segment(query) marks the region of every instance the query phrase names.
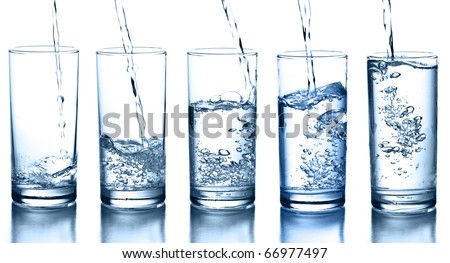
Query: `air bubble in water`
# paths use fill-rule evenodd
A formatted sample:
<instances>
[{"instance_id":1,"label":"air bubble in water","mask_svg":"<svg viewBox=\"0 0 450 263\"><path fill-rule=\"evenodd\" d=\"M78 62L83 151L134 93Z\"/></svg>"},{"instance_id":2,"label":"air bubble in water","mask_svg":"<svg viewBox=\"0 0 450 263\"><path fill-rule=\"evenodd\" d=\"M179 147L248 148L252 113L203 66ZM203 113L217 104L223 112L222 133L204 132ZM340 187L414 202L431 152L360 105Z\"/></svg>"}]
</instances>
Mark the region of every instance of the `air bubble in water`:
<instances>
[{"instance_id":1,"label":"air bubble in water","mask_svg":"<svg viewBox=\"0 0 450 263\"><path fill-rule=\"evenodd\" d=\"M424 141L426 139L426 135L427 134L423 133L421 134L415 138L417 141Z\"/></svg>"},{"instance_id":2,"label":"air bubble in water","mask_svg":"<svg viewBox=\"0 0 450 263\"><path fill-rule=\"evenodd\" d=\"M231 154L230 153L228 150L224 149L221 149L218 151L219 155L223 156L227 156Z\"/></svg>"},{"instance_id":3,"label":"air bubble in water","mask_svg":"<svg viewBox=\"0 0 450 263\"><path fill-rule=\"evenodd\" d=\"M401 74L398 72L393 72L392 74L391 72L390 78L396 78L400 77Z\"/></svg>"}]
</instances>

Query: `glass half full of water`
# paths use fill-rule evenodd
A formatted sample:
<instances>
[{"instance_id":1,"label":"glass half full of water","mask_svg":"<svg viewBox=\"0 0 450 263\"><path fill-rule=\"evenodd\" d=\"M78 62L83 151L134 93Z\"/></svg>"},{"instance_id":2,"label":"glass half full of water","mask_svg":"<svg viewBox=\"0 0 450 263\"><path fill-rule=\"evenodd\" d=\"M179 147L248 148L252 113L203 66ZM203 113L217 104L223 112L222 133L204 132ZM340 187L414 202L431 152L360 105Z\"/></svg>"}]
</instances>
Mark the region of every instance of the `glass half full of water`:
<instances>
[{"instance_id":1,"label":"glass half full of water","mask_svg":"<svg viewBox=\"0 0 450 263\"><path fill-rule=\"evenodd\" d=\"M253 205L255 198L255 169L256 157L255 153L256 135L256 90L257 52L247 49L241 54L234 48L204 48L188 52L189 111L189 142L190 164L190 197L192 204L200 206L221 209L243 208Z\"/></svg>"},{"instance_id":2,"label":"glass half full of water","mask_svg":"<svg viewBox=\"0 0 450 263\"><path fill-rule=\"evenodd\" d=\"M379 53L367 57L369 108L370 154L371 166L371 194L373 207L381 211L401 213L411 213L427 211L434 208L436 203L437 135L437 85L438 57L432 53L422 52L396 52L394 57L387 57L385 53Z\"/></svg>"},{"instance_id":3,"label":"glass half full of water","mask_svg":"<svg viewBox=\"0 0 450 263\"><path fill-rule=\"evenodd\" d=\"M165 150L165 131L166 116L165 112L166 98L166 51L160 48L144 47L133 47L132 53L125 53L123 47L105 48L97 52L97 76L99 131L101 200L105 204L115 208L143 209L159 207L164 204L165 196L166 167Z\"/></svg>"},{"instance_id":4,"label":"glass half full of water","mask_svg":"<svg viewBox=\"0 0 450 263\"><path fill-rule=\"evenodd\" d=\"M78 68L79 54L78 50L72 47L61 46L57 52L53 46L21 46L9 50L10 88L10 101L11 141L12 153L11 157L12 195L13 201L20 205L36 207L62 207L72 205L76 198L77 154L77 106L78 96Z\"/></svg>"},{"instance_id":5,"label":"glass half full of water","mask_svg":"<svg viewBox=\"0 0 450 263\"><path fill-rule=\"evenodd\" d=\"M280 178L280 201L283 207L303 212L318 212L331 211L344 205L345 199L346 166L347 118L347 55L338 51L324 51L312 50L312 56L306 55L306 51L287 51L277 55L278 67L278 81L279 85L278 102ZM314 70L313 74L309 70ZM314 75L314 79L309 78Z\"/></svg>"}]
</instances>

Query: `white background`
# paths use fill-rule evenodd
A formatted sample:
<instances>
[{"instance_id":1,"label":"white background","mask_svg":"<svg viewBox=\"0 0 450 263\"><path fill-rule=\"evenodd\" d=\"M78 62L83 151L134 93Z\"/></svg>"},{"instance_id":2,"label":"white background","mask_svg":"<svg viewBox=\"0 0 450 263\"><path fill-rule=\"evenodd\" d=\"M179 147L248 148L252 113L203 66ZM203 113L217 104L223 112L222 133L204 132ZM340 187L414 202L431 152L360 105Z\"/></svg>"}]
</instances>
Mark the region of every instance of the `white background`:
<instances>
[{"instance_id":1,"label":"white background","mask_svg":"<svg viewBox=\"0 0 450 263\"><path fill-rule=\"evenodd\" d=\"M312 48L340 50L348 54L348 165L345 219L343 229L343 241L348 244L369 243L373 240L371 217L368 146L368 122L366 56L374 51L386 51L382 19L382 1L335 0L314 0L312 4ZM79 159L78 192L75 226L76 243L87 244L101 242L101 226L98 167L95 51L104 47L122 45L113 0L59 0L58 4L61 45L71 45L80 49L79 112ZM181 109L186 109L187 97L186 52L195 47L233 46L230 31L219 0L124 0L133 45L160 46L168 51L167 86L167 112L172 112L175 105L179 104ZM450 22L444 1L392 0L395 50L410 50L431 51L439 56L439 117L438 200L436 222L431 231L436 243L446 243L450 240L445 233L449 231L450 208L447 173L446 147L449 143L445 136L448 125L448 107L446 103L450 54L447 26ZM21 44L52 44L52 0L16 0L3 2L0 11L0 242L10 243L13 222L11 218L8 65L8 49ZM230 0L245 47L259 52L258 105L260 110L269 103L272 109L276 110L277 82L276 54L284 50L304 49L300 16L296 0ZM278 140L259 134L257 148L257 185L253 231L254 243L276 243L281 240L278 177ZM188 151L188 138L176 138L170 130L173 124L169 119L169 134L167 138L167 193L164 237L167 243L190 243ZM187 122L183 121L180 127L187 133ZM276 131L276 120L272 120L271 130Z\"/></svg>"}]
</instances>

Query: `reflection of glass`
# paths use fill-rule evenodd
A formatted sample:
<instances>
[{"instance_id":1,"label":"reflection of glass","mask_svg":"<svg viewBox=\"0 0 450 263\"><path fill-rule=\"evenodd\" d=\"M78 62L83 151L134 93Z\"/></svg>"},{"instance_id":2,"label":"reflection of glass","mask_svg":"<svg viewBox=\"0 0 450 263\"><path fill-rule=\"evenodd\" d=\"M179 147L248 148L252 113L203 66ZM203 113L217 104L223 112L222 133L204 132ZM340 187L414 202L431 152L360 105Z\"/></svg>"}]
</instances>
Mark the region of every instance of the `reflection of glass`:
<instances>
[{"instance_id":1,"label":"reflection of glass","mask_svg":"<svg viewBox=\"0 0 450 263\"><path fill-rule=\"evenodd\" d=\"M197 243L254 243L254 229L255 209L254 205L246 209L226 210L212 210L200 208L194 205L191 205L190 214L190 242Z\"/></svg>"},{"instance_id":2,"label":"reflection of glass","mask_svg":"<svg viewBox=\"0 0 450 263\"><path fill-rule=\"evenodd\" d=\"M343 207L331 212L323 213L298 213L282 207L280 213L281 231L280 242L285 243L344 243L344 230L345 208Z\"/></svg>"},{"instance_id":3,"label":"reflection of glass","mask_svg":"<svg viewBox=\"0 0 450 263\"><path fill-rule=\"evenodd\" d=\"M395 214L381 213L374 209L372 211L372 242L377 243L436 243L436 208L430 212L417 214Z\"/></svg>"},{"instance_id":4,"label":"reflection of glass","mask_svg":"<svg viewBox=\"0 0 450 263\"><path fill-rule=\"evenodd\" d=\"M11 243L76 243L76 228L75 224L76 220L76 204L68 207L48 209L46 208L28 208L12 203L11 210L12 221L11 224Z\"/></svg>"},{"instance_id":5,"label":"reflection of glass","mask_svg":"<svg viewBox=\"0 0 450 263\"><path fill-rule=\"evenodd\" d=\"M165 205L154 209L142 210L115 209L101 204L101 242L106 243L161 243L165 242Z\"/></svg>"}]
</instances>

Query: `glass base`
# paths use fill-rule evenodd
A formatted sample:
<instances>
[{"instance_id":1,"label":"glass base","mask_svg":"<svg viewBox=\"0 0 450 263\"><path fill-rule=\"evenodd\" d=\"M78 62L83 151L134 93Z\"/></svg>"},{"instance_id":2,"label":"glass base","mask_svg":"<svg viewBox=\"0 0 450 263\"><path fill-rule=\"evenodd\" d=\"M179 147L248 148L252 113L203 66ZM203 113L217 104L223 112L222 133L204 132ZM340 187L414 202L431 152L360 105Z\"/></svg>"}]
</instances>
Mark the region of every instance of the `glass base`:
<instances>
[{"instance_id":1,"label":"glass base","mask_svg":"<svg viewBox=\"0 0 450 263\"><path fill-rule=\"evenodd\" d=\"M76 186L64 187L49 189L44 189L26 188L19 186L12 186L12 198L15 204L23 207L44 208L60 208L72 206L75 202L76 198Z\"/></svg>"},{"instance_id":2,"label":"glass base","mask_svg":"<svg viewBox=\"0 0 450 263\"><path fill-rule=\"evenodd\" d=\"M254 204L255 198L255 187L191 187L190 195L190 199L193 204L199 207L202 207L216 209L245 209L250 207Z\"/></svg>"},{"instance_id":3,"label":"glass base","mask_svg":"<svg viewBox=\"0 0 450 263\"><path fill-rule=\"evenodd\" d=\"M373 208L378 211L384 213L405 213L403 214L423 213L431 211L435 208L436 202L436 190L434 187L433 189L421 190L380 190L372 189L371 199Z\"/></svg>"},{"instance_id":4,"label":"glass base","mask_svg":"<svg viewBox=\"0 0 450 263\"><path fill-rule=\"evenodd\" d=\"M280 202L283 207L299 212L331 212L342 207L345 203L345 190L311 190L289 189L280 189Z\"/></svg>"},{"instance_id":5,"label":"glass base","mask_svg":"<svg viewBox=\"0 0 450 263\"><path fill-rule=\"evenodd\" d=\"M160 207L164 205L165 197L165 188L150 189L144 190L137 190L133 191L127 190L111 190L101 187L101 199L102 203L109 206L113 208L126 209L150 209Z\"/></svg>"}]
</instances>

